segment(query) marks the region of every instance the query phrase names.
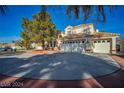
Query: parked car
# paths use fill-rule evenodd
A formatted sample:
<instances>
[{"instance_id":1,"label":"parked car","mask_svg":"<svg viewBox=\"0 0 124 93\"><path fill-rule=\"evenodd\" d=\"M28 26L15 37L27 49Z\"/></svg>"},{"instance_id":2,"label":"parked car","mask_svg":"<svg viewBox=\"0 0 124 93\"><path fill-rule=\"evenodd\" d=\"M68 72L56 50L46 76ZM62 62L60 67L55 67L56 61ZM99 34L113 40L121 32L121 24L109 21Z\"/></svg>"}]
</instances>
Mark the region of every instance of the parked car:
<instances>
[{"instance_id":1,"label":"parked car","mask_svg":"<svg viewBox=\"0 0 124 93\"><path fill-rule=\"evenodd\" d=\"M0 52L6 51L5 50L5 48L0 48Z\"/></svg>"},{"instance_id":2,"label":"parked car","mask_svg":"<svg viewBox=\"0 0 124 93\"><path fill-rule=\"evenodd\" d=\"M6 47L4 51L12 51L13 49L8 47L7 48Z\"/></svg>"}]
</instances>

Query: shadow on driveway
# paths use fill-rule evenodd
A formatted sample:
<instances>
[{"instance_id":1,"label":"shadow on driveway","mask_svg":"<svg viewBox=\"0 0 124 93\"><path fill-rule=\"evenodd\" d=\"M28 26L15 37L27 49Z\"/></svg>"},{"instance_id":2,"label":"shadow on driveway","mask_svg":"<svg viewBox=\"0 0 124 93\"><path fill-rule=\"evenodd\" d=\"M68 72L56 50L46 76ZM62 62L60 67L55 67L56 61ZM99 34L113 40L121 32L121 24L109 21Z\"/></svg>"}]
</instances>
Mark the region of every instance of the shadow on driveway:
<instances>
[{"instance_id":1,"label":"shadow on driveway","mask_svg":"<svg viewBox=\"0 0 124 93\"><path fill-rule=\"evenodd\" d=\"M40 79L44 81L44 83L42 82L42 85L48 85L48 80L50 85L51 84L50 81L54 81L53 86L59 85L61 83L55 83L55 80L63 81L67 80L71 81L75 80L79 80L93 78L103 76L114 72L120 69L119 65L114 61L108 58L102 59L101 58L89 55L76 53L55 53L57 54L53 54L39 55L33 56L29 58L0 58L0 72L1 74L10 76L19 77L20 79L24 78L33 79L39 80ZM34 86L36 83L36 85L39 84L33 81L32 80L32 84L30 81L30 86ZM46 82L47 80L47 83L45 83ZM80 85L79 83L79 85L78 88Z\"/></svg>"}]
</instances>

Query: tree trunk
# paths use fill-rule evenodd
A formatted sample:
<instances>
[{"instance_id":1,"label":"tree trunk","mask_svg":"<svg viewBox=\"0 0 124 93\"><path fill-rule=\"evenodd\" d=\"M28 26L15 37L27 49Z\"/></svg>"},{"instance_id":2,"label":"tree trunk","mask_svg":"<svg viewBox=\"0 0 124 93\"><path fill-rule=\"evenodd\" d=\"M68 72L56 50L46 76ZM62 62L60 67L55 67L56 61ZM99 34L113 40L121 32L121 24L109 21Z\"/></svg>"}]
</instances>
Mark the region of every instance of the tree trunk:
<instances>
[{"instance_id":1,"label":"tree trunk","mask_svg":"<svg viewBox=\"0 0 124 93\"><path fill-rule=\"evenodd\" d=\"M45 48L45 41L43 39L42 44L43 51Z\"/></svg>"}]
</instances>

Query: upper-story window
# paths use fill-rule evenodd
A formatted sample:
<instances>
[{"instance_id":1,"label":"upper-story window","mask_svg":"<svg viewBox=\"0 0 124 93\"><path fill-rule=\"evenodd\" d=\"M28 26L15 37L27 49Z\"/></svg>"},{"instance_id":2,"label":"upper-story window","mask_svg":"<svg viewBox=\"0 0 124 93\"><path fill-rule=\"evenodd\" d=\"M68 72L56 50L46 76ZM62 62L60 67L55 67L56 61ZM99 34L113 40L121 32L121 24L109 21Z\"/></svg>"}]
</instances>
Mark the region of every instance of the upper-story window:
<instances>
[{"instance_id":1,"label":"upper-story window","mask_svg":"<svg viewBox=\"0 0 124 93\"><path fill-rule=\"evenodd\" d=\"M88 34L90 34L90 28L86 28L88 29L84 29L84 32Z\"/></svg>"},{"instance_id":2,"label":"upper-story window","mask_svg":"<svg viewBox=\"0 0 124 93\"><path fill-rule=\"evenodd\" d=\"M71 34L71 30L69 30L68 29L67 34Z\"/></svg>"},{"instance_id":3,"label":"upper-story window","mask_svg":"<svg viewBox=\"0 0 124 93\"><path fill-rule=\"evenodd\" d=\"M66 27L65 31L66 33L66 35L72 34L72 26L67 26L69 27Z\"/></svg>"}]
</instances>

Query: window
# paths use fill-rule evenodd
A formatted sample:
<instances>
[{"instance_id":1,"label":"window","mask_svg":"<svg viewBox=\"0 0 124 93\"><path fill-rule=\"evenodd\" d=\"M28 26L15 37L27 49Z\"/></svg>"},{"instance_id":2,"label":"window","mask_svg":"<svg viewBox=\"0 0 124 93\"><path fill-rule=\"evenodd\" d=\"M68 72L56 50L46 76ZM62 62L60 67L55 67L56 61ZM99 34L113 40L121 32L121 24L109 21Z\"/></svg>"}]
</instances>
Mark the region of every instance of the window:
<instances>
[{"instance_id":1,"label":"window","mask_svg":"<svg viewBox=\"0 0 124 93\"><path fill-rule=\"evenodd\" d=\"M97 41L94 41L94 43L97 43Z\"/></svg>"},{"instance_id":2,"label":"window","mask_svg":"<svg viewBox=\"0 0 124 93\"><path fill-rule=\"evenodd\" d=\"M88 29L84 29L84 32L88 34L90 34L90 28L86 28Z\"/></svg>"},{"instance_id":3,"label":"window","mask_svg":"<svg viewBox=\"0 0 124 93\"><path fill-rule=\"evenodd\" d=\"M110 42L108 39L107 42Z\"/></svg>"},{"instance_id":4,"label":"window","mask_svg":"<svg viewBox=\"0 0 124 93\"><path fill-rule=\"evenodd\" d=\"M67 34L71 34L71 30L69 30L68 29Z\"/></svg>"},{"instance_id":5,"label":"window","mask_svg":"<svg viewBox=\"0 0 124 93\"><path fill-rule=\"evenodd\" d=\"M103 40L102 43L105 43L105 40Z\"/></svg>"},{"instance_id":6,"label":"window","mask_svg":"<svg viewBox=\"0 0 124 93\"><path fill-rule=\"evenodd\" d=\"M101 41L98 41L98 43L101 43Z\"/></svg>"}]
</instances>

